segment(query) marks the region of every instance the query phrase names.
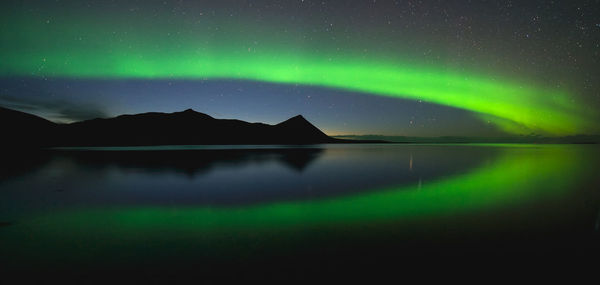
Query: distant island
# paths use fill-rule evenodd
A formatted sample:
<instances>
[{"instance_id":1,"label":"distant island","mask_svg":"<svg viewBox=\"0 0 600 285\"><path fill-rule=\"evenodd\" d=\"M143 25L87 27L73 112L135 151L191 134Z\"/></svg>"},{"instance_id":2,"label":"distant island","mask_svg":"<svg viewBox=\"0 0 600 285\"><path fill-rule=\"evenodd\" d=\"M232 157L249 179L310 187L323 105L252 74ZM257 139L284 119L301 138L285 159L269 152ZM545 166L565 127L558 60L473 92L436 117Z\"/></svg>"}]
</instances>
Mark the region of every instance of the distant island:
<instances>
[{"instance_id":1,"label":"distant island","mask_svg":"<svg viewBox=\"0 0 600 285\"><path fill-rule=\"evenodd\" d=\"M154 112L131 115L123 115L112 118L88 120L66 124L58 124L37 116L23 112L0 107L0 120L3 124L1 145L5 146L20 147L57 147L80 146L146 146L169 145L229 145L252 144L272 144L295 145L337 143L380 143L385 142L380 140L348 140L330 137L324 133L300 115L291 118L275 125L260 123L253 123L232 119L217 119L205 114L189 109L181 112L167 113Z\"/></svg>"},{"instance_id":2,"label":"distant island","mask_svg":"<svg viewBox=\"0 0 600 285\"><path fill-rule=\"evenodd\" d=\"M527 135L517 135L498 137L475 137L453 136L425 137L397 136L371 135L337 135L332 137L345 140L370 140L385 141L393 143L422 143L426 144L447 143L528 143L551 144L595 144L600 143L600 135L577 135L557 137L551 137L532 134Z\"/></svg>"}]
</instances>

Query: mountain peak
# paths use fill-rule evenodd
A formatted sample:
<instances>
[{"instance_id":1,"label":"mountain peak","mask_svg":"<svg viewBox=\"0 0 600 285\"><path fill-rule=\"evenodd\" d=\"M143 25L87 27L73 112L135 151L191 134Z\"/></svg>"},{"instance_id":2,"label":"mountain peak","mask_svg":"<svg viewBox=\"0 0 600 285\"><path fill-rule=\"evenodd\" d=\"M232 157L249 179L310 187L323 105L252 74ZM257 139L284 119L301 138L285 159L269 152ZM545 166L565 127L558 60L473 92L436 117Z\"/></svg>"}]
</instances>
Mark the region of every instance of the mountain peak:
<instances>
[{"instance_id":1,"label":"mountain peak","mask_svg":"<svg viewBox=\"0 0 600 285\"><path fill-rule=\"evenodd\" d=\"M279 130L279 137L285 138L287 140L291 143L308 143L316 141L325 142L330 142L333 140L329 137L301 115L297 115L274 126L274 127Z\"/></svg>"},{"instance_id":2,"label":"mountain peak","mask_svg":"<svg viewBox=\"0 0 600 285\"><path fill-rule=\"evenodd\" d=\"M286 126L303 127L310 126L308 127L316 128L313 124L309 122L306 118L301 115L297 115L295 116L290 118L276 125L277 126Z\"/></svg>"},{"instance_id":3,"label":"mountain peak","mask_svg":"<svg viewBox=\"0 0 600 285\"><path fill-rule=\"evenodd\" d=\"M198 112L190 108L185 110L184 111L172 113L173 114L178 114L183 115L186 117L200 118L213 119L212 117L204 113Z\"/></svg>"},{"instance_id":4,"label":"mountain peak","mask_svg":"<svg viewBox=\"0 0 600 285\"><path fill-rule=\"evenodd\" d=\"M301 123L305 124L306 123L310 124L310 122L305 118L301 115L299 114L284 121L279 124L290 123Z\"/></svg>"},{"instance_id":5,"label":"mountain peak","mask_svg":"<svg viewBox=\"0 0 600 285\"><path fill-rule=\"evenodd\" d=\"M297 115L289 119L296 119L307 120L300 114Z\"/></svg>"}]
</instances>

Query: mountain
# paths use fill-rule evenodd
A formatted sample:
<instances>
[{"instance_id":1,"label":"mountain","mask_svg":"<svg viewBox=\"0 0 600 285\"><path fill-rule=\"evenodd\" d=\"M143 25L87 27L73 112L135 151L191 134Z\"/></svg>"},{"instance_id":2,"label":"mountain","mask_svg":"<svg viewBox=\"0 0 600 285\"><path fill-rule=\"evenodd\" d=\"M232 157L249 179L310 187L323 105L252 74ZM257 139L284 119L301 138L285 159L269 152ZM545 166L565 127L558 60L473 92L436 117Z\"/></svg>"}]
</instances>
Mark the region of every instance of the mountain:
<instances>
[{"instance_id":1,"label":"mountain","mask_svg":"<svg viewBox=\"0 0 600 285\"><path fill-rule=\"evenodd\" d=\"M331 138L325 134L300 115L294 117L275 125L271 125L260 123L251 123L239 120L223 119L216 119L208 115L189 109L181 112L169 113L145 113L133 115L123 115L113 118L88 120L69 124L56 124L36 116L3 108L0 111L4 131L9 140L4 140L2 145L47 146L131 146L154 145L190 145L223 144L311 144L357 142Z\"/></svg>"},{"instance_id":2,"label":"mountain","mask_svg":"<svg viewBox=\"0 0 600 285\"><path fill-rule=\"evenodd\" d=\"M291 118L272 127L279 138L280 137L283 138L283 143L301 143L305 144L314 141L329 141L336 140L331 138L324 133L308 121L301 115L296 116Z\"/></svg>"},{"instance_id":3,"label":"mountain","mask_svg":"<svg viewBox=\"0 0 600 285\"><path fill-rule=\"evenodd\" d=\"M21 146L25 147L32 146L42 146L44 141L49 141L52 136L57 130L58 125L52 122L37 116L22 112L0 107L0 133L3 137L0 141L0 145L17 146Z\"/></svg>"}]
</instances>

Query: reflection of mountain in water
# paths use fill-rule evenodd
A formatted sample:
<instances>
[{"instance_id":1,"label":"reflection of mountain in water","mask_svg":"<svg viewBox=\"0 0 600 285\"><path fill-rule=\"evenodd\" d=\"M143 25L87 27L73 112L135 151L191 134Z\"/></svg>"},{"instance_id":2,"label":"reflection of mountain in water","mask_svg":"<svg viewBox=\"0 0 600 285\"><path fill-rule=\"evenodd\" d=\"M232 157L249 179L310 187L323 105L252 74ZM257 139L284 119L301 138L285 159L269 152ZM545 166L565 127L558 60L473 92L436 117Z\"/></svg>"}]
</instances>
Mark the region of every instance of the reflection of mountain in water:
<instances>
[{"instance_id":1,"label":"reflection of mountain in water","mask_svg":"<svg viewBox=\"0 0 600 285\"><path fill-rule=\"evenodd\" d=\"M56 151L57 155L64 159L69 159L84 167L99 168L115 166L124 169L139 169L152 172L169 172L184 173L191 177L207 173L219 166L230 167L242 166L255 163L260 164L275 161L297 172L302 172L308 167L310 163L317 159L324 150L317 148L284 148L280 149L239 149L217 150L181 150L159 151Z\"/></svg>"},{"instance_id":2,"label":"reflection of mountain in water","mask_svg":"<svg viewBox=\"0 0 600 285\"><path fill-rule=\"evenodd\" d=\"M207 173L219 166L230 167L240 167L254 163L260 164L275 161L291 170L302 172L323 153L323 149L315 147L307 148L252 149L193 150L145 151L90 151L68 150L40 150L23 153L19 152L3 153L3 163L5 170L0 175L0 179L7 179L30 173L56 162L74 164L80 167L99 170L112 167L116 167L124 170L129 169L135 169L154 173L161 172L182 173L188 176L193 177Z\"/></svg>"},{"instance_id":3,"label":"reflection of mountain in water","mask_svg":"<svg viewBox=\"0 0 600 285\"><path fill-rule=\"evenodd\" d=\"M2 158L0 161L0 167L3 171L0 171L0 183L8 179L18 177L26 174L33 173L43 167L47 166L52 157L48 151L34 150L25 152L10 150L4 150L0 151L0 155Z\"/></svg>"},{"instance_id":4,"label":"reflection of mountain in water","mask_svg":"<svg viewBox=\"0 0 600 285\"><path fill-rule=\"evenodd\" d=\"M2 184L5 195L11 197L14 204L33 205L50 201L65 205L93 204L104 205L170 205L174 204L197 205L242 205L280 201L322 199L368 192L410 185L420 185L470 171L494 159L499 154L493 147L483 148L461 146L447 147L428 146L358 145L344 145L300 148L252 149L209 149L110 151L104 150L57 150L13 155L12 164L9 159L2 161L3 167L12 170L3 174Z\"/></svg>"}]
</instances>

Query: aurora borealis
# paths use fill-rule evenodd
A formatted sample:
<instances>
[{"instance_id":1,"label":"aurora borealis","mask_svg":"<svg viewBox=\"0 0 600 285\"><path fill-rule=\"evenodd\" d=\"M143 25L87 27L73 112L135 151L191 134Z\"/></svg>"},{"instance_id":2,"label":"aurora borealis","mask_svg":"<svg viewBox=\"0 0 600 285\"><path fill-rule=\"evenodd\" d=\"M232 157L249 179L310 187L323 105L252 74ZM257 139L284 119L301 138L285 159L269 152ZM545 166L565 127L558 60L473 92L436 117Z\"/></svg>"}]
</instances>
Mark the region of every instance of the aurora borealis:
<instances>
[{"instance_id":1,"label":"aurora borealis","mask_svg":"<svg viewBox=\"0 0 600 285\"><path fill-rule=\"evenodd\" d=\"M158 1L124 2L85 1L61 2L4 2L2 12L0 75L7 80L1 96L18 102L22 88L13 88L15 77L29 82L28 90L37 89L44 94L44 80L59 80L69 87L79 81L92 82L86 86L92 90L106 82L139 81L145 82L184 81L229 81L231 85L273 83L284 88L300 89L301 96L309 98L315 87L321 89L311 96L317 97L328 92L354 92L370 98L383 96L427 104L452 107L429 113L428 123L448 113L448 120L465 111L478 120L508 134L572 135L598 133L599 87L588 79L597 75L599 29L580 9L598 9L588 2L531 6L502 1L469 5L465 2L451 6L440 1L418 4L400 1L375 1L349 5L343 1L233 1L214 1L220 3ZM152 111L166 101L178 102L180 90L120 100L113 99L129 95L116 87L110 94L76 95L76 102L103 102L108 113L131 112L140 103ZM378 128L377 107L363 107L361 119L369 121L359 132L405 134L397 127ZM341 107L334 116L317 117L328 130L335 133L348 132L341 122L354 115ZM291 103L265 104L249 113L279 113ZM566 49L568 54L590 54L591 59L563 63L557 54ZM522 17L538 26L530 33L524 32L522 39L508 38L508 34L532 28L520 26ZM58 100L71 100L73 91L58 87L49 96ZM231 97L224 104L236 105L240 96L252 96L243 100L267 100L264 94L244 94ZM343 106L353 96L337 96L329 106ZM576 24L579 31L568 28L551 29L562 21ZM413 124L414 119L391 122L391 126ZM421 124L421 128L440 132L441 126ZM194 104L202 106L206 97L198 95ZM478 126L468 134L477 136L483 131ZM183 109L188 100L172 106ZM571 39L579 43L570 47Z\"/></svg>"},{"instance_id":2,"label":"aurora borealis","mask_svg":"<svg viewBox=\"0 0 600 285\"><path fill-rule=\"evenodd\" d=\"M553 278L552 272L595 273L600 244L600 0L27 0L4 0L0 4L0 274L6 280L64 281L151 282L174 283L280 280L357 280L360 274L372 283L385 281L461 276L510 276L522 281L524 275Z\"/></svg>"}]
</instances>

